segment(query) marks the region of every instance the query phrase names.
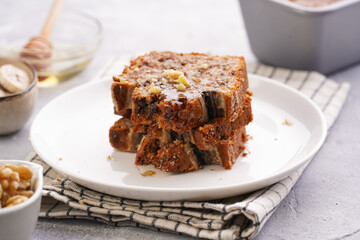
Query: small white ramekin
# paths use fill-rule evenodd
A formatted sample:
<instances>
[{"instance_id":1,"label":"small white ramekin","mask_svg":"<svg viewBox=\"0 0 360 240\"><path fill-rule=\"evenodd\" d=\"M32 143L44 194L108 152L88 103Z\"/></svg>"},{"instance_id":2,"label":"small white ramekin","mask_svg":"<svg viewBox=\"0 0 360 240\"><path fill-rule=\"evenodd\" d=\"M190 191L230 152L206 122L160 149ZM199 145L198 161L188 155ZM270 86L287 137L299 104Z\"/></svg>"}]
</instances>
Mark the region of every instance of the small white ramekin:
<instances>
[{"instance_id":1,"label":"small white ramekin","mask_svg":"<svg viewBox=\"0 0 360 240\"><path fill-rule=\"evenodd\" d=\"M22 240L29 239L36 225L40 208L41 202L41 194L43 183L43 169L40 165L30 162L26 161L14 160L0 160L0 165L10 164L15 165L24 165L30 168L33 172L33 177L31 183L32 189L34 193L28 200L18 205L6 208L0 208L0 240Z\"/></svg>"}]
</instances>

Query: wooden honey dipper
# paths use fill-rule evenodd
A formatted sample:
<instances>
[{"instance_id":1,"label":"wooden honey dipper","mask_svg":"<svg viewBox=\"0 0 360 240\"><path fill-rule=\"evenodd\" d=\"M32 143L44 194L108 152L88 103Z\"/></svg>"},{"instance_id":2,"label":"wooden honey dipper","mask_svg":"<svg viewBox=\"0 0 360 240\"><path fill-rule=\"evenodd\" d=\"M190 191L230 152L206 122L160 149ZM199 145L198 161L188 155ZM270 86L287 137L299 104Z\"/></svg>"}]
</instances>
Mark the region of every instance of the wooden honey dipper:
<instances>
[{"instance_id":1,"label":"wooden honey dipper","mask_svg":"<svg viewBox=\"0 0 360 240\"><path fill-rule=\"evenodd\" d=\"M29 41L24 47L24 51L21 52L20 56L24 58L33 59L39 59L37 60L47 59L51 57L51 50L54 48L49 40L50 36L56 21L61 11L64 0L55 0L52 6L46 21L44 25L40 35L32 38ZM48 67L48 64L33 64L33 65L37 71L42 70Z\"/></svg>"}]
</instances>

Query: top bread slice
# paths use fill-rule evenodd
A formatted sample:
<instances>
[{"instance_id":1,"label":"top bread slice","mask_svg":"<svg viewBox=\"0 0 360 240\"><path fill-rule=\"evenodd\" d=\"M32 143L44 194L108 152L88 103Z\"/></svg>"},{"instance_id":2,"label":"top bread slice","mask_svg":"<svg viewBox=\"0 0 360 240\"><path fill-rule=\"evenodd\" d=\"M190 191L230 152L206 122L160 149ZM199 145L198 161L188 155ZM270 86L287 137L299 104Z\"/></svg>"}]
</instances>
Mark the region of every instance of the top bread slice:
<instances>
[{"instance_id":1,"label":"top bread slice","mask_svg":"<svg viewBox=\"0 0 360 240\"><path fill-rule=\"evenodd\" d=\"M215 119L232 122L238 118L246 101L246 94L248 87L248 82L245 64L243 57L225 56L209 56L205 54L193 53L186 54L169 52L151 52L132 61L130 65L125 68L122 74L113 78L112 93L115 114L121 114L122 110L132 109L131 120L136 124L157 124L160 128L178 131L186 131Z\"/></svg>"}]
</instances>

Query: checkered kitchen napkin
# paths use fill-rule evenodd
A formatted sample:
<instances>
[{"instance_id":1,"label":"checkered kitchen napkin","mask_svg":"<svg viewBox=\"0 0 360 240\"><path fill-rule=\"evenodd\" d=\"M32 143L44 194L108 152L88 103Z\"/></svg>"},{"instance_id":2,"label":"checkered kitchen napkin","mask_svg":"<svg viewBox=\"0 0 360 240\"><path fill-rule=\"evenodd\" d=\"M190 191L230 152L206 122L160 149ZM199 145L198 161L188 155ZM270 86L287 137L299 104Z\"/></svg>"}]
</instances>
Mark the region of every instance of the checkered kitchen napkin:
<instances>
[{"instance_id":1,"label":"checkered kitchen napkin","mask_svg":"<svg viewBox=\"0 0 360 240\"><path fill-rule=\"evenodd\" d=\"M45 163L41 159L36 153L32 153L28 156L28 160L41 164L44 168L44 178L43 199L40 213L40 217L47 218L68 218L89 219L120 227L125 226L134 226L147 228L159 231L173 232L179 234L184 234L196 237L212 239L244 239L253 238L260 230L292 188L306 167L299 169L283 180L273 185L252 193L215 201L199 202L182 201L176 202L156 201L141 201L111 196L85 188L61 176ZM307 95L323 110L329 128L331 127L339 113L346 98L350 85L346 83L339 84L316 72L298 71L271 67L258 63L248 64L248 72L265 76L293 87ZM98 81L108 79L122 71L123 65L128 63L132 56L124 55L110 61L102 71L94 78Z\"/></svg>"}]
</instances>

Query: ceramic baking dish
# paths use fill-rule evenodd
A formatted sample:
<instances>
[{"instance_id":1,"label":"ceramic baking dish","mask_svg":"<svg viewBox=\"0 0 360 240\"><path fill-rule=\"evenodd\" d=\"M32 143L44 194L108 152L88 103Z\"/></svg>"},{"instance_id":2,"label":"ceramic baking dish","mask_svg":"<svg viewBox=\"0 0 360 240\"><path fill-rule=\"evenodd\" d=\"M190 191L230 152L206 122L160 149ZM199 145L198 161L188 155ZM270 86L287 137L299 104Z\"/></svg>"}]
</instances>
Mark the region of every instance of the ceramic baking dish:
<instances>
[{"instance_id":1,"label":"ceramic baking dish","mask_svg":"<svg viewBox=\"0 0 360 240\"><path fill-rule=\"evenodd\" d=\"M263 62L272 65L288 68L307 70L314 70L326 74L332 72L360 61L360 0L344 0L322 7L318 7L312 8L299 5L286 0L239 0L243 16L251 47L255 55Z\"/></svg>"}]
</instances>

